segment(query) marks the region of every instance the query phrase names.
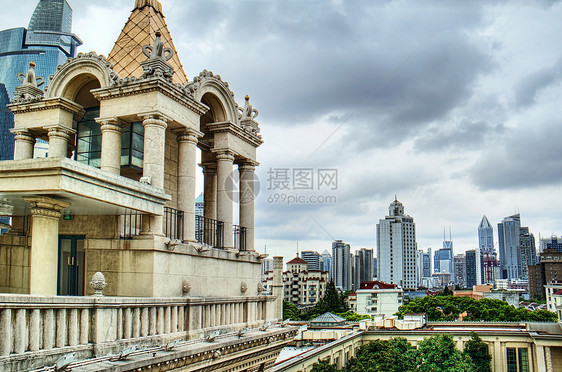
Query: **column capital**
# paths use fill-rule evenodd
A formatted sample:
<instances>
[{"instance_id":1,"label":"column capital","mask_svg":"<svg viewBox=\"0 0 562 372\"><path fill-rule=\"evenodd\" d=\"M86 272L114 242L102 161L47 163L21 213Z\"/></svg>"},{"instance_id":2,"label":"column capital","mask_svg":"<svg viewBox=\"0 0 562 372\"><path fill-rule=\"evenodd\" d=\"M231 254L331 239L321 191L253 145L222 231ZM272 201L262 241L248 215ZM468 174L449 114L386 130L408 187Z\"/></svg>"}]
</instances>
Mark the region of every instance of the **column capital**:
<instances>
[{"instance_id":1,"label":"column capital","mask_svg":"<svg viewBox=\"0 0 562 372\"><path fill-rule=\"evenodd\" d=\"M196 145L198 143L198 139L202 137L203 137L203 133L193 129L189 128L177 133L177 143L188 142Z\"/></svg>"},{"instance_id":2,"label":"column capital","mask_svg":"<svg viewBox=\"0 0 562 372\"><path fill-rule=\"evenodd\" d=\"M255 171L255 169L259 164L259 163L253 160L246 159L243 161L238 163L238 169L241 171Z\"/></svg>"},{"instance_id":3,"label":"column capital","mask_svg":"<svg viewBox=\"0 0 562 372\"><path fill-rule=\"evenodd\" d=\"M70 135L75 133L76 131L73 129L62 126L57 126L44 127L48 132L48 137L50 138L54 137L58 137L67 141L70 139Z\"/></svg>"},{"instance_id":4,"label":"column capital","mask_svg":"<svg viewBox=\"0 0 562 372\"><path fill-rule=\"evenodd\" d=\"M201 166L203 169L203 173L206 174L215 174L217 171L217 164L214 162L206 162L204 163L200 163L199 166Z\"/></svg>"},{"instance_id":5,"label":"column capital","mask_svg":"<svg viewBox=\"0 0 562 372\"><path fill-rule=\"evenodd\" d=\"M123 127L125 123L125 122L115 117L111 117L113 118L96 118L95 121L100 124L100 128L101 132L115 132L121 134L123 131Z\"/></svg>"},{"instance_id":6,"label":"column capital","mask_svg":"<svg viewBox=\"0 0 562 372\"><path fill-rule=\"evenodd\" d=\"M36 136L27 129L25 128L11 128L10 132L15 135L15 140L18 141L28 142L33 145L36 141Z\"/></svg>"},{"instance_id":7,"label":"column capital","mask_svg":"<svg viewBox=\"0 0 562 372\"><path fill-rule=\"evenodd\" d=\"M228 150L220 150L216 151L216 157L217 161L227 161L234 162L234 153Z\"/></svg>"},{"instance_id":8,"label":"column capital","mask_svg":"<svg viewBox=\"0 0 562 372\"><path fill-rule=\"evenodd\" d=\"M70 203L62 201L48 197L40 196L29 196L22 198L32 207L30 211L32 215L37 215L47 217L55 218L57 219L61 217L62 213L61 214L62 209L70 207Z\"/></svg>"},{"instance_id":9,"label":"column capital","mask_svg":"<svg viewBox=\"0 0 562 372\"><path fill-rule=\"evenodd\" d=\"M146 113L141 113L137 115L142 119L142 123L144 127L151 126L157 126L167 128L167 123L172 120L159 112L150 112Z\"/></svg>"}]
</instances>

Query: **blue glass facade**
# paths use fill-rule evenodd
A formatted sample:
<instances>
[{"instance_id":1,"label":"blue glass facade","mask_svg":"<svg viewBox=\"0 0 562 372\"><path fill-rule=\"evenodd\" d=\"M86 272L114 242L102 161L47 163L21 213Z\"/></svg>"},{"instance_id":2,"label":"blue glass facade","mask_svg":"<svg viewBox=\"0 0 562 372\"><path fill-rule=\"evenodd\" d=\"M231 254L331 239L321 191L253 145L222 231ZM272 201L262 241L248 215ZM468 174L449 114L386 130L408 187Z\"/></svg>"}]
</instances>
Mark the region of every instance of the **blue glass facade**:
<instances>
[{"instance_id":1,"label":"blue glass facade","mask_svg":"<svg viewBox=\"0 0 562 372\"><path fill-rule=\"evenodd\" d=\"M4 84L0 83L0 154L0 160L7 159L11 159L13 154L14 148L14 138L13 134L9 132L9 128L13 128L14 124L14 116L6 106L9 102L9 97L6 88Z\"/></svg>"},{"instance_id":2,"label":"blue glass facade","mask_svg":"<svg viewBox=\"0 0 562 372\"><path fill-rule=\"evenodd\" d=\"M31 18L28 29L22 27L0 31L0 83L4 85L9 98L13 98L15 89L20 83L17 77L18 73L25 73L29 68L29 63L33 61L36 65L36 76L41 77L48 81L49 76L55 72L58 65L64 63L68 57L74 57L77 46L82 43L75 35L71 34L72 10L66 0L40 0ZM0 127L0 160L13 159L13 137L9 131L13 126L13 117L10 112L6 116L12 116L4 121L5 104L0 97L0 109L2 113Z\"/></svg>"}]
</instances>

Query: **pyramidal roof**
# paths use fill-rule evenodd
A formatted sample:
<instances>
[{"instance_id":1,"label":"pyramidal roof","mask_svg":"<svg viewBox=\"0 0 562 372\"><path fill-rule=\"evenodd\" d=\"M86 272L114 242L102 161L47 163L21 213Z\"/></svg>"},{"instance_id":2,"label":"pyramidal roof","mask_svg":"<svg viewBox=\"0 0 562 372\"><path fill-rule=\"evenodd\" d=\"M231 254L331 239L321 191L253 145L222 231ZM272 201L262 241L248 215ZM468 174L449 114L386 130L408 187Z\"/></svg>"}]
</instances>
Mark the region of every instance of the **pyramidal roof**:
<instances>
[{"instance_id":1,"label":"pyramidal roof","mask_svg":"<svg viewBox=\"0 0 562 372\"><path fill-rule=\"evenodd\" d=\"M287 264L308 264L308 262L298 256L287 262Z\"/></svg>"},{"instance_id":2,"label":"pyramidal roof","mask_svg":"<svg viewBox=\"0 0 562 372\"><path fill-rule=\"evenodd\" d=\"M172 78L174 83L186 84L188 80L184 71L163 16L162 10L162 6L158 0L136 0L134 8L130 16L107 59L110 62L114 65L114 70L122 77L140 77L143 73L140 63L148 58L142 52L143 45L153 45L155 38L155 34L158 30L161 34L161 39L165 47L173 50L175 55L167 62L171 65L175 72Z\"/></svg>"},{"instance_id":3,"label":"pyramidal roof","mask_svg":"<svg viewBox=\"0 0 562 372\"><path fill-rule=\"evenodd\" d=\"M484 215L482 219L479 227L482 228L491 228L491 225L486 216Z\"/></svg>"}]
</instances>

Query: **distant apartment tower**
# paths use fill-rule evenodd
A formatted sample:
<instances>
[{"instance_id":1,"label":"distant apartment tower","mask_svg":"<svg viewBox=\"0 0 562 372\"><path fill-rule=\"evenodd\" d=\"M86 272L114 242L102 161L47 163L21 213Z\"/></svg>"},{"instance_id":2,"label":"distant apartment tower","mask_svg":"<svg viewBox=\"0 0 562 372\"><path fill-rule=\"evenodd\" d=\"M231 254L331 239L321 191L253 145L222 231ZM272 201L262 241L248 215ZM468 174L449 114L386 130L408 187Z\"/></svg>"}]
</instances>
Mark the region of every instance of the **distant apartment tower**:
<instances>
[{"instance_id":1,"label":"distant apartment tower","mask_svg":"<svg viewBox=\"0 0 562 372\"><path fill-rule=\"evenodd\" d=\"M322 254L322 264L323 266L322 271L325 271L329 273L329 278L332 279L332 257L328 251L326 249Z\"/></svg>"},{"instance_id":2,"label":"distant apartment tower","mask_svg":"<svg viewBox=\"0 0 562 372\"><path fill-rule=\"evenodd\" d=\"M552 236L548 238L541 238L540 241L540 252L542 252L546 249L554 249L558 252L562 252L562 237L559 237L555 235Z\"/></svg>"},{"instance_id":3,"label":"distant apartment tower","mask_svg":"<svg viewBox=\"0 0 562 372\"><path fill-rule=\"evenodd\" d=\"M550 248L546 248L540 254L540 262L535 265L528 266L529 272L528 278L529 282L529 294L531 298L536 298L545 299L545 285L554 285L562 283L562 249Z\"/></svg>"},{"instance_id":4,"label":"distant apartment tower","mask_svg":"<svg viewBox=\"0 0 562 372\"><path fill-rule=\"evenodd\" d=\"M467 250L465 253L466 280L466 288L472 289L474 285L478 285L477 280L479 273L477 260L478 250Z\"/></svg>"},{"instance_id":5,"label":"distant apartment tower","mask_svg":"<svg viewBox=\"0 0 562 372\"><path fill-rule=\"evenodd\" d=\"M353 285L354 289L357 290L362 282L372 281L374 276L373 271L373 249L361 248L360 250L356 251L354 256L355 262L354 284Z\"/></svg>"},{"instance_id":6,"label":"distant apartment tower","mask_svg":"<svg viewBox=\"0 0 562 372\"><path fill-rule=\"evenodd\" d=\"M332 276L335 286L340 288L344 291L352 289L352 266L350 249L350 245L345 243L341 240L335 240L332 244Z\"/></svg>"},{"instance_id":7,"label":"distant apartment tower","mask_svg":"<svg viewBox=\"0 0 562 372\"><path fill-rule=\"evenodd\" d=\"M532 266L536 265L537 261L535 239L534 235L529 232L529 227L521 227L520 232L520 239L521 261L521 278L524 280L528 280L528 266Z\"/></svg>"},{"instance_id":8,"label":"distant apartment tower","mask_svg":"<svg viewBox=\"0 0 562 372\"><path fill-rule=\"evenodd\" d=\"M64 63L66 59L75 55L76 47L82 44L76 35L71 33L72 15L72 10L66 0L40 0L33 13L27 29L20 27L0 31L0 144L0 160L13 160L14 138L10 131L14 126L14 119L12 113L6 110L6 93L10 99L14 97L15 87L21 84L18 78L18 73L27 73L31 62L35 63L36 76L44 79L45 83L51 74L55 73L57 66Z\"/></svg>"},{"instance_id":9,"label":"distant apartment tower","mask_svg":"<svg viewBox=\"0 0 562 372\"><path fill-rule=\"evenodd\" d=\"M323 270L322 257L318 252L314 251L302 251L301 254L301 258L306 261L308 262L308 269L313 270Z\"/></svg>"},{"instance_id":10,"label":"distant apartment tower","mask_svg":"<svg viewBox=\"0 0 562 372\"><path fill-rule=\"evenodd\" d=\"M418 282L418 286L425 286L421 283L424 282L423 278L430 278L432 273L431 268L431 263L432 249L430 247L426 253L422 250L418 250L417 268Z\"/></svg>"},{"instance_id":11,"label":"distant apartment tower","mask_svg":"<svg viewBox=\"0 0 562 372\"><path fill-rule=\"evenodd\" d=\"M487 217L484 215L478 227L478 237L479 243L476 258L477 264L476 268L477 272L476 275L477 285L484 284L493 284L496 278L495 275L498 264L498 260L497 253L494 247L493 229Z\"/></svg>"},{"instance_id":12,"label":"distant apartment tower","mask_svg":"<svg viewBox=\"0 0 562 372\"><path fill-rule=\"evenodd\" d=\"M204 196L202 192L195 200L195 215L198 216L203 216L204 214Z\"/></svg>"},{"instance_id":13,"label":"distant apartment tower","mask_svg":"<svg viewBox=\"0 0 562 372\"><path fill-rule=\"evenodd\" d=\"M466 258L464 254L458 254L454 256L454 284L459 286L465 289L467 280L466 275Z\"/></svg>"},{"instance_id":14,"label":"distant apartment tower","mask_svg":"<svg viewBox=\"0 0 562 372\"><path fill-rule=\"evenodd\" d=\"M376 227L377 239L377 266L378 280L392 284L396 284L405 289L417 289L417 247L415 231L415 224L412 217L404 214L404 205L395 199L390 205L389 210L389 215L384 219L380 219Z\"/></svg>"}]
</instances>

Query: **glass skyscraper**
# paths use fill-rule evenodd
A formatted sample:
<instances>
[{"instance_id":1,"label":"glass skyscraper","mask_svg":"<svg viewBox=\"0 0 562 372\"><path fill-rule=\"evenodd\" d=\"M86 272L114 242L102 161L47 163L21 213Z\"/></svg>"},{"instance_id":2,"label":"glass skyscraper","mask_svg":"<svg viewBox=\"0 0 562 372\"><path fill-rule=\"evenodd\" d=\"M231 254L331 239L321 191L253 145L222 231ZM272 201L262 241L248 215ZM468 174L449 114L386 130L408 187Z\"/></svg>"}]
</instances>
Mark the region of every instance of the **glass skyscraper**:
<instances>
[{"instance_id":1,"label":"glass skyscraper","mask_svg":"<svg viewBox=\"0 0 562 372\"><path fill-rule=\"evenodd\" d=\"M45 78L46 83L50 75L54 73L58 65L64 63L66 59L75 55L76 47L82 44L81 40L75 35L71 33L72 10L66 0L40 0L31 18L28 29L21 27L0 31L0 142L0 160L8 160L13 158L13 136L9 131L14 125L13 116L6 107L6 93L10 100L14 95L15 87L21 84L17 77L18 73L26 73L29 68L30 62L35 62L36 76Z\"/></svg>"}]
</instances>

